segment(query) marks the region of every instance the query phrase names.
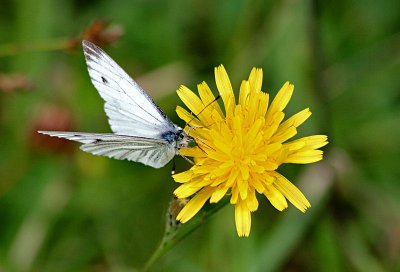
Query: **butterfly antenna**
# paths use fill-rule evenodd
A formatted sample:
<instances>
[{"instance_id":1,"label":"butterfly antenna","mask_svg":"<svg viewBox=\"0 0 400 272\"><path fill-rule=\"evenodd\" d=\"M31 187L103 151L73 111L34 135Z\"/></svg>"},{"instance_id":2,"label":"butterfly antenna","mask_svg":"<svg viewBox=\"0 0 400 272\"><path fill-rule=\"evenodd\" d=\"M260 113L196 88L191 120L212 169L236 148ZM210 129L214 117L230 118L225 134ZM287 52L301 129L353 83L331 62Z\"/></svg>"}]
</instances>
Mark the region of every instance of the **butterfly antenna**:
<instances>
[{"instance_id":1,"label":"butterfly antenna","mask_svg":"<svg viewBox=\"0 0 400 272\"><path fill-rule=\"evenodd\" d=\"M196 117L197 119L199 115L209 106L215 102L220 98L221 98L221 95L219 94L212 100L214 101L212 101L205 106L198 114L194 114L192 111L193 116L194 115L192 119L188 122L187 123L186 125L190 127L191 127L190 124Z\"/></svg>"},{"instance_id":2,"label":"butterfly antenna","mask_svg":"<svg viewBox=\"0 0 400 272\"><path fill-rule=\"evenodd\" d=\"M195 141L198 141L214 151L217 151L209 145L205 143L202 139L198 138L194 138ZM197 146L206 154L207 154L198 144Z\"/></svg>"}]
</instances>

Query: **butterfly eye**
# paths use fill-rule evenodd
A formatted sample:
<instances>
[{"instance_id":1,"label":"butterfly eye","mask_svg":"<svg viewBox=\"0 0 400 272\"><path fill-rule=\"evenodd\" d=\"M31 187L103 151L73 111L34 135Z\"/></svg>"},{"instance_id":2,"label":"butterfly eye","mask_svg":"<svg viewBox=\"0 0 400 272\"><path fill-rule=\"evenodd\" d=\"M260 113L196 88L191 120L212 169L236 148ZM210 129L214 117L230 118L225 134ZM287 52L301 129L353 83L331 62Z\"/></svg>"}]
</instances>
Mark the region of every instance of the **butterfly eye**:
<instances>
[{"instance_id":1,"label":"butterfly eye","mask_svg":"<svg viewBox=\"0 0 400 272\"><path fill-rule=\"evenodd\" d=\"M178 139L178 140L182 140L184 138L184 134L183 130L179 130Z\"/></svg>"}]
</instances>

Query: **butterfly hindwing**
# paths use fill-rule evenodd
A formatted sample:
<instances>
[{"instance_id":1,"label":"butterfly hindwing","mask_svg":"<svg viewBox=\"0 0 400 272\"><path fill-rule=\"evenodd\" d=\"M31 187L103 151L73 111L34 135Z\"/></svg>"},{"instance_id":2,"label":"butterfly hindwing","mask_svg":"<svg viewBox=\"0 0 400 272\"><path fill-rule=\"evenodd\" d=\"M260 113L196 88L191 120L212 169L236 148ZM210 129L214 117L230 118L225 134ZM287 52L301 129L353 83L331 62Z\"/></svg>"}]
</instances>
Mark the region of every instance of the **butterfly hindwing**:
<instances>
[{"instance_id":1,"label":"butterfly hindwing","mask_svg":"<svg viewBox=\"0 0 400 272\"><path fill-rule=\"evenodd\" d=\"M83 143L83 144L80 148L84 151L97 155L100 155L122 160L125 159L132 161L139 162L159 169L171 160L175 154L175 148L170 145L166 142L162 140L153 139L129 136L123 136L114 134L100 133L65 132L51 131L38 131L40 133L61 138L72 140Z\"/></svg>"}]
</instances>

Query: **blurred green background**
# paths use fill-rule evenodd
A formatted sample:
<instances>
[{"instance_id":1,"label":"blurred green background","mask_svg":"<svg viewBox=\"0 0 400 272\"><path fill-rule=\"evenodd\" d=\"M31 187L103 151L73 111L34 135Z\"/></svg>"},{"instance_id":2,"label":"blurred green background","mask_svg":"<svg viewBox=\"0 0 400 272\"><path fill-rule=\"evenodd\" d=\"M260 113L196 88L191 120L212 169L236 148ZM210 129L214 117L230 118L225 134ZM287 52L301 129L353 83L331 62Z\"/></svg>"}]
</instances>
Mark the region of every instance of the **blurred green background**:
<instances>
[{"instance_id":1,"label":"blurred green background","mask_svg":"<svg viewBox=\"0 0 400 272\"><path fill-rule=\"evenodd\" d=\"M251 234L248 239L236 237L233 206L226 206L158 260L149 270L157 271L400 271L400 78L400 2L395 0L373 1L305 1L295 0L273 1L185 1L181 0L159 1L100 1L0 0L0 271L135 271L143 266L157 246L163 234L167 207L176 186L171 177L171 164L158 170L135 163L94 156L80 151L78 145L37 135L35 131L41 129L110 132L101 99L89 80L80 43L81 38L91 39L107 52L149 92L175 123L183 125L174 112L176 105L182 105L174 91L182 84L196 90L196 84L205 79L216 93L213 71L214 66L224 63L236 91L253 66L264 68L264 89L274 95L287 79L295 84L295 94L287 110L288 116L308 106L314 114L300 129L300 135L327 134L330 140L324 161L313 165L284 166L280 171L298 186L312 202L312 208L303 215L292 206L282 213L278 212L261 195L259 211L253 213ZM183 171L190 166L178 157L177 171Z\"/></svg>"}]
</instances>

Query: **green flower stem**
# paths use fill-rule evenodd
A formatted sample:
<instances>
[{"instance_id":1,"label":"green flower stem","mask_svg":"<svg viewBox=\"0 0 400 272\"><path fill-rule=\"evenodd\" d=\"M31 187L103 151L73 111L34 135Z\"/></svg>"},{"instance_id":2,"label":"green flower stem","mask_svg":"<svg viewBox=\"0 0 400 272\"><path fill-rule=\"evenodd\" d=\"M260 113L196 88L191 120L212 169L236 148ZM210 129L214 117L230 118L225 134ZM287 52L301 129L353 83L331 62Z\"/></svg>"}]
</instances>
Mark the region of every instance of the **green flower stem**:
<instances>
[{"instance_id":1,"label":"green flower stem","mask_svg":"<svg viewBox=\"0 0 400 272\"><path fill-rule=\"evenodd\" d=\"M197 216L196 216L187 223L181 225L174 231L169 233L165 232L160 244L156 250L153 253L141 271L146 271L162 256L172 248L179 242L187 236L198 228L201 224L207 220L214 214L229 203L229 197L224 197L219 203L215 204L210 204L206 206L202 209Z\"/></svg>"}]
</instances>

